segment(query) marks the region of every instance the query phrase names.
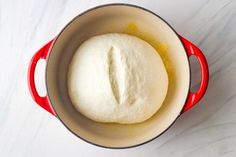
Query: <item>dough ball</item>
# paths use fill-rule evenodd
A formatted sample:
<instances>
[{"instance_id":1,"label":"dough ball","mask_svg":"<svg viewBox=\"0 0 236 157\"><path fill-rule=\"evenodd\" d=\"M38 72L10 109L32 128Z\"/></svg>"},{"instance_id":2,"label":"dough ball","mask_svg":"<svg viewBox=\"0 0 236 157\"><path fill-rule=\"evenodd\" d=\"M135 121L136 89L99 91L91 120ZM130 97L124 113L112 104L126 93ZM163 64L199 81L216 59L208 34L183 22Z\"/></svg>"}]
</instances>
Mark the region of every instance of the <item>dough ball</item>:
<instances>
[{"instance_id":1,"label":"dough ball","mask_svg":"<svg viewBox=\"0 0 236 157\"><path fill-rule=\"evenodd\" d=\"M106 34L95 36L82 43L74 55L71 63L69 67L68 78L68 89L69 95L74 106L80 113L93 120L99 122L108 122L128 124L142 122L146 120L156 113L161 106L166 96L168 88L168 76L162 60L157 51L148 43L134 36L116 33L109 33L111 34Z\"/></svg>"}]
</instances>

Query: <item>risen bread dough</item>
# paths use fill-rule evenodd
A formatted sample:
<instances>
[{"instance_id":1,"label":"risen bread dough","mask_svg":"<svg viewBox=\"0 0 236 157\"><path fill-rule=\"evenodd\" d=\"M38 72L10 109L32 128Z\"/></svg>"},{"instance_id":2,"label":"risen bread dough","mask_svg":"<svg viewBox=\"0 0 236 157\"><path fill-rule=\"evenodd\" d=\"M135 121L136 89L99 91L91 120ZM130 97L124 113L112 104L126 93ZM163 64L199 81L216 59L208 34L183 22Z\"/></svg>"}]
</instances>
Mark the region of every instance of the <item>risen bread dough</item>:
<instances>
[{"instance_id":1,"label":"risen bread dough","mask_svg":"<svg viewBox=\"0 0 236 157\"><path fill-rule=\"evenodd\" d=\"M146 42L134 36L123 34L111 33L93 37L82 43L75 54L69 67L68 80L68 87L69 95L74 106L80 113L95 121L102 122L126 123L127 124L141 122L146 120L152 116L161 106L166 96L168 87L168 76L161 58L154 48Z\"/></svg>"}]
</instances>

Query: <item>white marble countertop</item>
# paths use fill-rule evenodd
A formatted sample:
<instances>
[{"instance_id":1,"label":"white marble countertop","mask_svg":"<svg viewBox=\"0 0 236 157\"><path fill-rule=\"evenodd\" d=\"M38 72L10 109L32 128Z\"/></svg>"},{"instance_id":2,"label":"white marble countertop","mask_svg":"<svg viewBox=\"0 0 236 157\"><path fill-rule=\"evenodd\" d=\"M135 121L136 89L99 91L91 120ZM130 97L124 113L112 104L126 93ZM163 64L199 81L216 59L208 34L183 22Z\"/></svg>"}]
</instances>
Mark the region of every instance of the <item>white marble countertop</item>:
<instances>
[{"instance_id":1,"label":"white marble countertop","mask_svg":"<svg viewBox=\"0 0 236 157\"><path fill-rule=\"evenodd\" d=\"M0 0L0 67L1 71L0 78L0 157L30 157L55 156L59 157L68 156L95 156L106 157L110 156L117 157L123 156L140 157L148 156L149 157L159 156L163 157L174 156L181 157L185 156L198 157L215 157L219 156L230 157L236 157L236 28L236 1L232 0L177 0L173 1L161 0L122 0L87 0L37 0ZM205 96L197 106L181 116L171 128L163 135L151 142L142 146L130 149L120 150L115 150L100 148L89 144L79 139L72 134L55 118L36 105L29 93L27 85L27 70L30 59L38 48L58 34L65 24L78 14L87 9L100 4L112 3L110 2L123 2L135 4L150 9L168 21L177 31L200 47L203 51L209 63L210 77L209 87ZM45 62L40 62L36 75L38 88L41 94L45 93L44 80L44 74ZM200 83L196 78L199 71L197 64L193 62L193 79L192 86L195 87Z\"/></svg>"}]
</instances>

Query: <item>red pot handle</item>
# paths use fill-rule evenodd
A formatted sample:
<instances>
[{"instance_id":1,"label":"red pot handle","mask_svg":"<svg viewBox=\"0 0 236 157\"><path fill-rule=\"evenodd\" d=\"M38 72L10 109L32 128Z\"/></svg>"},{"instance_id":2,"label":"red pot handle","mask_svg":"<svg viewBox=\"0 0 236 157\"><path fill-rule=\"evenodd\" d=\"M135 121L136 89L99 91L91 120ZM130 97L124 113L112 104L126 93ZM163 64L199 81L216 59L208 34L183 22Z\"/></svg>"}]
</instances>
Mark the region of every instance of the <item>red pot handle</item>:
<instances>
[{"instance_id":1,"label":"red pot handle","mask_svg":"<svg viewBox=\"0 0 236 157\"><path fill-rule=\"evenodd\" d=\"M36 89L35 83L35 79L34 74L35 74L35 70L37 63L40 59L45 59L45 61L49 52L50 47L54 40L52 40L49 42L36 52L32 58L29 65L28 72L28 86L32 97L37 104L46 110L53 115L55 115L50 105L50 103L47 97L48 96L41 97L38 93Z\"/></svg>"},{"instance_id":2,"label":"red pot handle","mask_svg":"<svg viewBox=\"0 0 236 157\"><path fill-rule=\"evenodd\" d=\"M200 100L204 95L206 91L208 85L209 77L208 65L206 59L200 49L190 42L183 37L179 35L180 38L187 52L188 57L192 56L190 55L195 55L197 58L199 62L201 70L201 81L200 86L198 91L194 93L190 91L188 95L188 97L185 105L182 111L182 113L186 112L188 110L192 107L198 102L200 101Z\"/></svg>"}]
</instances>

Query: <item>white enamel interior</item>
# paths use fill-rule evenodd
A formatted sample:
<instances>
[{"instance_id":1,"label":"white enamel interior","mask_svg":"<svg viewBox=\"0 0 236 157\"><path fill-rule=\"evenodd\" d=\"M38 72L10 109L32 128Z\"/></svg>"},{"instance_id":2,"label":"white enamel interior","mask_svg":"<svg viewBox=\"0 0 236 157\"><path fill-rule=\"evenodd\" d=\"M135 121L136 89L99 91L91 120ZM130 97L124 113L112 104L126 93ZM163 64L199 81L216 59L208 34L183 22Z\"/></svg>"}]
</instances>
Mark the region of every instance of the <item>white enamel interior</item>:
<instances>
[{"instance_id":1,"label":"white enamel interior","mask_svg":"<svg viewBox=\"0 0 236 157\"><path fill-rule=\"evenodd\" d=\"M75 134L86 140L95 144L107 147L126 147L141 144L159 135L171 125L179 115L185 103L186 98L188 94L190 77L188 59L184 47L174 31L163 21L152 13L136 7L125 5L110 5L97 8L89 11L75 18L60 34L54 44L47 61L46 76L47 91L52 105L58 116L65 125L68 128ZM145 32L150 32L153 36L157 36L160 41L168 45L168 59L172 62L174 70L174 80L170 83L167 96L160 110L150 119L142 123L129 125L113 124L106 124L95 122L85 117L75 110L69 98L67 90L67 76L68 66L75 51L82 42L90 37L95 35L113 32L123 32L125 26L131 21L137 24L141 30L145 30Z\"/></svg>"}]
</instances>

